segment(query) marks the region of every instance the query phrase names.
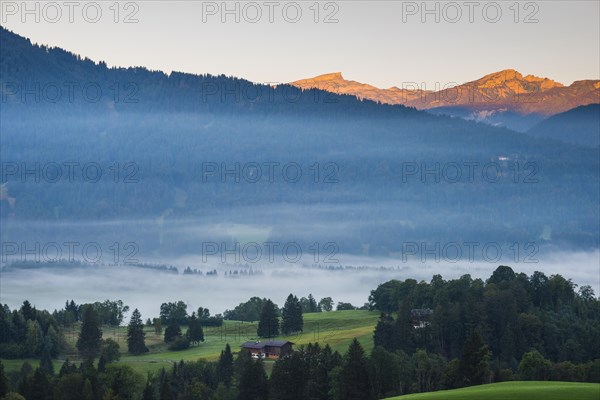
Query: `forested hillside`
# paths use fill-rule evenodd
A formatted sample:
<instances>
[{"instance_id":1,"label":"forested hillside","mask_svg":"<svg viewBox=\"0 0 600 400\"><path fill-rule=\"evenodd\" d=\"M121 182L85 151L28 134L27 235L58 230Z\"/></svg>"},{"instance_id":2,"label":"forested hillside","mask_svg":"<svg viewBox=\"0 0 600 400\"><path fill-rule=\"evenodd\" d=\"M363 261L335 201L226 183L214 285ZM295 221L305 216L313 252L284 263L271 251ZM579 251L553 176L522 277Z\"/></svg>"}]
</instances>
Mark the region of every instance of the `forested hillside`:
<instances>
[{"instance_id":1,"label":"forested hillside","mask_svg":"<svg viewBox=\"0 0 600 400\"><path fill-rule=\"evenodd\" d=\"M385 105L315 90L304 91L288 85L264 86L233 77L154 72L141 68L111 68L59 49L32 45L27 39L1 29L2 61L2 215L6 237L18 241L39 231L34 221L129 220L119 231L170 254L193 250L182 236L158 242L158 224L176 220L202 219L203 223L240 223L270 227L269 239L304 243L336 241L341 253L357 253L368 247L370 255L389 255L402 250L402 242L448 242L456 239L541 245L585 249L597 247L599 164L597 151L531 137L508 130L442 116L435 116L406 107ZM331 229L303 232L302 225L306 220L328 223ZM292 207L296 219L280 224ZM53 236L58 232L53 228L37 237ZM194 242L216 239L207 234ZM142 228L135 224L140 220L151 221ZM335 227L340 220L350 223Z\"/></svg>"}]
</instances>

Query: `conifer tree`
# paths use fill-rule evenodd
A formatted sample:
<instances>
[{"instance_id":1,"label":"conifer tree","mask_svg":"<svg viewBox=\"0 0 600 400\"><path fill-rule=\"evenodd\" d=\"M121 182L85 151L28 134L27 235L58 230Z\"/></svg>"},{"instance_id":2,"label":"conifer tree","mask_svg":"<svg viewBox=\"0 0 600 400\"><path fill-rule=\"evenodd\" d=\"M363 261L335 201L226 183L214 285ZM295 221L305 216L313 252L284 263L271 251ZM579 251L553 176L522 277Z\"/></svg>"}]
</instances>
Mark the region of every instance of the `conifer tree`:
<instances>
[{"instance_id":1,"label":"conifer tree","mask_svg":"<svg viewBox=\"0 0 600 400\"><path fill-rule=\"evenodd\" d=\"M8 379L4 372L4 366L0 360L0 398L4 397L7 393L8 393L9 389Z\"/></svg>"},{"instance_id":2,"label":"conifer tree","mask_svg":"<svg viewBox=\"0 0 600 400\"><path fill-rule=\"evenodd\" d=\"M172 320L165 330L164 339L165 342L170 343L182 337L182 334L181 329L178 323L174 320Z\"/></svg>"},{"instance_id":3,"label":"conifer tree","mask_svg":"<svg viewBox=\"0 0 600 400\"><path fill-rule=\"evenodd\" d=\"M369 376L369 371L363 348L355 338L351 343L345 356L344 357L339 377L337 390L336 392L340 400L368 400L374 398Z\"/></svg>"},{"instance_id":4,"label":"conifer tree","mask_svg":"<svg viewBox=\"0 0 600 400\"><path fill-rule=\"evenodd\" d=\"M306 393L306 388L309 369L317 367L314 365L308 365L305 359L305 354L300 355L300 352L294 352L288 357L281 358L275 362L270 379L270 398L274 400L303 400L307 398Z\"/></svg>"},{"instance_id":5,"label":"conifer tree","mask_svg":"<svg viewBox=\"0 0 600 400\"><path fill-rule=\"evenodd\" d=\"M288 334L301 331L303 327L302 307L300 302L296 296L290 294L288 297L282 310L282 334Z\"/></svg>"},{"instance_id":6,"label":"conifer tree","mask_svg":"<svg viewBox=\"0 0 600 400\"><path fill-rule=\"evenodd\" d=\"M46 339L44 345L40 361L40 369L45 373L49 375L54 375L54 367L52 362L51 353L51 344L49 343L49 339Z\"/></svg>"},{"instance_id":7,"label":"conifer tree","mask_svg":"<svg viewBox=\"0 0 600 400\"><path fill-rule=\"evenodd\" d=\"M233 373L233 357L230 346L227 342L225 349L221 351L221 353L216 367L217 377L219 382L223 382L228 388L231 384Z\"/></svg>"},{"instance_id":8,"label":"conifer tree","mask_svg":"<svg viewBox=\"0 0 600 400\"><path fill-rule=\"evenodd\" d=\"M92 359L96 357L100 351L102 333L95 309L90 305L86 305L83 310L81 331L77 340L76 347L84 358Z\"/></svg>"},{"instance_id":9,"label":"conifer tree","mask_svg":"<svg viewBox=\"0 0 600 400\"><path fill-rule=\"evenodd\" d=\"M187 334L188 340L193 343L197 344L204 341L204 334L200 319L196 317L195 311L193 312L191 318L190 316Z\"/></svg>"},{"instance_id":10,"label":"conifer tree","mask_svg":"<svg viewBox=\"0 0 600 400\"><path fill-rule=\"evenodd\" d=\"M277 315L274 303L270 300L267 300L263 305L261 310L260 317L257 330L257 335L260 337L274 337L279 335L279 319Z\"/></svg>"},{"instance_id":11,"label":"conifer tree","mask_svg":"<svg viewBox=\"0 0 600 400\"><path fill-rule=\"evenodd\" d=\"M477 331L473 331L465 342L462 353L459 365L459 371L462 377L464 384L468 386L488 383L490 375L489 363L491 354L481 335Z\"/></svg>"},{"instance_id":12,"label":"conifer tree","mask_svg":"<svg viewBox=\"0 0 600 400\"><path fill-rule=\"evenodd\" d=\"M266 400L268 396L268 379L264 369L263 362L260 360L256 361L250 358L250 355L246 352L241 352L238 361L237 359L238 371L238 400Z\"/></svg>"},{"instance_id":13,"label":"conifer tree","mask_svg":"<svg viewBox=\"0 0 600 400\"><path fill-rule=\"evenodd\" d=\"M137 355L142 354L149 351L145 344L145 335L144 328L142 320L141 315L137 307L133 312L131 318L127 331L127 337L128 349L129 353Z\"/></svg>"}]
</instances>

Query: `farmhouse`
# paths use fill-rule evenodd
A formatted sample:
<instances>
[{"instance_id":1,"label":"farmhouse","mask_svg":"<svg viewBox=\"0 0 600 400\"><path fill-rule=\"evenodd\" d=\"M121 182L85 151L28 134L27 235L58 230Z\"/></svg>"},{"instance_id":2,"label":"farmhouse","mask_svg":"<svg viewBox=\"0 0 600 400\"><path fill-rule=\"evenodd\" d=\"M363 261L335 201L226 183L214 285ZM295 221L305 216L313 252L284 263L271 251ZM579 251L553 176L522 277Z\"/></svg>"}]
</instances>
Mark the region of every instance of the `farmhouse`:
<instances>
[{"instance_id":1,"label":"farmhouse","mask_svg":"<svg viewBox=\"0 0 600 400\"><path fill-rule=\"evenodd\" d=\"M249 352L253 358L267 358L276 359L292 353L292 346L294 343L287 341L279 341L275 340L266 342L254 341L246 342L241 346L243 351Z\"/></svg>"},{"instance_id":2,"label":"farmhouse","mask_svg":"<svg viewBox=\"0 0 600 400\"><path fill-rule=\"evenodd\" d=\"M430 318L433 313L433 309L411 309L412 324L415 329L421 329L426 327L430 325Z\"/></svg>"}]
</instances>

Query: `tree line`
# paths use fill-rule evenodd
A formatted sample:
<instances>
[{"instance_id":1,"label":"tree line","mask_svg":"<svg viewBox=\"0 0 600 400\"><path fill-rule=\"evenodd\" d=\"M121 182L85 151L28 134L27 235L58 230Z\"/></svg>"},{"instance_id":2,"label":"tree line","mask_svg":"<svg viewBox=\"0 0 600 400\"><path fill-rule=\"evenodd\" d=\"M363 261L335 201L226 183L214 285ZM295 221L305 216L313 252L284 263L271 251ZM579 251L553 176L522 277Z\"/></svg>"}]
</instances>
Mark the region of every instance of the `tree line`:
<instances>
[{"instance_id":1,"label":"tree line","mask_svg":"<svg viewBox=\"0 0 600 400\"><path fill-rule=\"evenodd\" d=\"M328 345L322 346L317 343L299 347L291 355L281 358L274 363L270 377L266 373L263 360L253 360L248 352L242 351L235 356L228 343L215 363L204 360L176 363L170 368L161 368L157 373L150 373L145 377L128 366L116 363L94 365L89 359L77 365L66 360L57 373L40 367L34 370L28 362L24 363L20 371L7 375L0 361L0 398L15 400L24 398L29 399L52 400L75 399L80 400L115 399L170 400L183 399L236 400L368 400L402 394L451 388L454 377L459 373L469 378L471 385L487 381L489 353L480 336L472 334L464 345L463 356L458 362L446 362L444 358L421 349L410 356L403 352L389 352L381 347L375 347L368 356L360 343L354 338L344 355L332 350ZM502 376L503 380L559 380L600 382L600 360L584 364L554 363L544 359L536 350L525 354L519 365L518 374Z\"/></svg>"},{"instance_id":2,"label":"tree line","mask_svg":"<svg viewBox=\"0 0 600 400\"><path fill-rule=\"evenodd\" d=\"M546 276L538 271L529 276L515 272L509 267L500 265L486 281L465 276L446 281L436 274L429 283L411 280L386 282L370 293L370 307L382 313L373 333L373 348L368 355L355 338L343 356L318 343L302 346L274 363L271 376L267 377L262 360L253 360L247 352L241 350L235 358L228 344L217 362L200 361L175 364L172 368L144 378L127 366L117 363L120 355L119 345L111 339L103 339L99 311L95 304L78 305L68 301L64 310L76 310L81 326L76 346L84 361L77 366L66 360L57 374L51 362L64 344L56 318L46 311L39 311L26 300L18 311L5 306L1 308L2 358L10 348L21 348L30 357L40 359L39 367L35 370L26 362L19 373L1 374L0 389L6 394L9 390L33 399L186 399L190 398L225 399L370 399L513 380L553 380L587 382L600 382L600 359L596 334L600 324L600 301L588 285L576 291L573 283L559 275ZM182 349L204 341L201 319L210 318L210 311L201 307L188 316L186 303L180 301L161 305L160 316L153 323L166 323L165 340L172 349ZM291 293L281 309L269 299L260 299L261 309L259 314L257 335L265 338L303 330L303 302ZM142 315L134 309L127 328L127 350L133 355L147 352ZM182 333L179 322L187 324L186 334ZM63 393L75 393L70 397Z\"/></svg>"}]
</instances>

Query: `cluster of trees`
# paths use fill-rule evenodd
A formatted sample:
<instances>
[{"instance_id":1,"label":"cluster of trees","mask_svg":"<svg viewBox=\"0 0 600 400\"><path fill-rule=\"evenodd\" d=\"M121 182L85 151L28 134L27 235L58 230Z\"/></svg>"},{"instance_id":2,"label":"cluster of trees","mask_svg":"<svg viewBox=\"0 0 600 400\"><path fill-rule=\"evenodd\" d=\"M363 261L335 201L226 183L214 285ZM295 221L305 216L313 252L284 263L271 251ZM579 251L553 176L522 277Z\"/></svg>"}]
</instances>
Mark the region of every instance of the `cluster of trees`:
<instances>
[{"instance_id":1,"label":"cluster of trees","mask_svg":"<svg viewBox=\"0 0 600 400\"><path fill-rule=\"evenodd\" d=\"M120 356L120 345L111 339L102 339L101 324L107 320L102 318L96 303L76 306L74 302L67 302L67 312L82 322L76 345L77 350L84 361L78 368L66 360L57 377L55 373L52 358L57 357L66 345L60 330L60 326L54 317L46 311L38 311L26 300L19 310L12 310L6 305L0 309L1 354L3 358L18 357L40 358L39 367L34 370L28 362L24 363L19 375L11 385L0 367L0 398L8 393L10 385L27 399L65 399L69 398L96 399L98 388L98 373L104 373L109 382L121 380L119 368L110 364L118 360ZM141 316L137 308L132 315L127 334L128 351L133 354L139 354L148 351L144 343L145 338ZM94 360L99 357L97 370L94 369ZM69 397L75 390L80 396Z\"/></svg>"},{"instance_id":2,"label":"cluster of trees","mask_svg":"<svg viewBox=\"0 0 600 400\"><path fill-rule=\"evenodd\" d=\"M0 364L0 398L10 391L18 392L26 398L45 400L79 399L83 400L110 399L172 400L179 399L283 400L290 399L340 400L345 399L374 399L370 379L370 371L368 361L360 344L355 339L345 356L331 350L329 346L321 347L317 344L311 344L276 362L269 380L261 360L253 360L247 352L239 352L235 358L228 343L216 362L200 361L175 363L170 370L162 369L156 374L149 374L146 379L126 365L111 364L96 368L92 362L86 361L77 366L67 360L56 375L53 371L45 371L39 368L34 371L26 362L19 372L7 377Z\"/></svg>"},{"instance_id":3,"label":"cluster of trees","mask_svg":"<svg viewBox=\"0 0 600 400\"><path fill-rule=\"evenodd\" d=\"M264 305L269 299L257 297L251 297L248 301L241 303L232 310L226 310L224 313L224 319L251 322L259 321ZM334 303L331 297L324 297L318 303L312 294L309 294L308 297L302 297L298 300L302 313L326 312L333 311ZM278 306L273 303L275 309L275 313L278 317L281 316L281 312Z\"/></svg>"},{"instance_id":4,"label":"cluster of trees","mask_svg":"<svg viewBox=\"0 0 600 400\"><path fill-rule=\"evenodd\" d=\"M120 356L120 347L118 343L109 338L103 340L102 335L101 322L96 309L93 305L88 304L83 306L82 310L81 327L78 338L76 343L76 347L80 355L87 361L92 361L99 356L99 365L103 365L118 360ZM135 355L142 354L149 351L145 344L145 337L144 326L141 314L137 308L133 312L129 323L127 327L127 340L128 352Z\"/></svg>"},{"instance_id":5,"label":"cluster of trees","mask_svg":"<svg viewBox=\"0 0 600 400\"><path fill-rule=\"evenodd\" d=\"M78 365L70 362L67 358L58 372L46 370L40 367L35 369L28 362L24 363L19 371L8 375L4 373L0 362L0 398L14 400L34 399L39 400L58 400L75 399L79 400L118 399L133 399L140 398L144 386L143 377L136 373L129 366L114 364L99 364L96 368L92 360L83 361Z\"/></svg>"},{"instance_id":6,"label":"cluster of trees","mask_svg":"<svg viewBox=\"0 0 600 400\"><path fill-rule=\"evenodd\" d=\"M260 337L264 337L268 338L277 336L282 333L287 335L296 332L301 332L303 328L303 324L302 307L297 297L290 293L280 314L277 306L269 299L265 300L262 307L258 323L257 334ZM282 319L280 323L279 316L281 313Z\"/></svg>"},{"instance_id":7,"label":"cluster of trees","mask_svg":"<svg viewBox=\"0 0 600 400\"><path fill-rule=\"evenodd\" d=\"M247 301L243 303L241 303L232 310L225 310L223 315L224 319L241 321L248 322L254 322L260 319L261 312L267 300L266 298L262 298L254 296ZM280 314L278 306L274 304L275 309L278 316Z\"/></svg>"},{"instance_id":8,"label":"cluster of trees","mask_svg":"<svg viewBox=\"0 0 600 400\"><path fill-rule=\"evenodd\" d=\"M411 280L386 282L370 293L370 306L383 312L374 332L374 344L393 354L403 353L409 358L421 350L448 363L446 376L437 380L437 387L458 387L495 380L521 373L521 364L534 354L558 365L557 369L567 368L565 363L580 364L592 363L600 359L600 303L589 286L582 286L577 293L573 283L559 275L547 276L540 272L534 272L531 276L513 271L510 267L500 265L486 282L466 275L456 280L445 281L437 274L430 283ZM481 360L486 360L478 370L487 372L476 379L470 378L461 364L471 365L464 353L466 344L472 339L478 342L472 352L479 351ZM424 317L414 311L431 310L431 315ZM587 374L579 372L579 378Z\"/></svg>"},{"instance_id":9,"label":"cluster of trees","mask_svg":"<svg viewBox=\"0 0 600 400\"><path fill-rule=\"evenodd\" d=\"M122 324L126 314L130 310L129 306L124 304L122 300L112 301L108 299L102 302L97 302L90 304L96 311L99 321L102 325L119 326ZM76 304L73 299L66 302L64 309L53 312L53 316L60 325L65 326L70 326L73 324L82 320L83 307L87 304Z\"/></svg>"},{"instance_id":10,"label":"cluster of trees","mask_svg":"<svg viewBox=\"0 0 600 400\"><path fill-rule=\"evenodd\" d=\"M508 368L496 370L492 355L479 333L474 331L467 339L462 349L460 357L449 361L439 354L430 352L424 349L417 349L411 356L401 350L391 352L380 346L373 349L369 361L372 389L378 398L415 393L443 390L488 383L517 380L592 382L600 382L600 360L577 364L569 362L553 363L545 359L535 350L525 353L522 359L514 370Z\"/></svg>"},{"instance_id":11,"label":"cluster of trees","mask_svg":"<svg viewBox=\"0 0 600 400\"><path fill-rule=\"evenodd\" d=\"M182 301L170 302L161 304L159 321L164 325L168 324L170 321L174 321L180 325L188 325L191 318L188 314L187 309L187 304ZM196 316L203 326L222 326L224 317L220 314L213 315L212 317L209 308L199 307L197 310Z\"/></svg>"},{"instance_id":12,"label":"cluster of trees","mask_svg":"<svg viewBox=\"0 0 600 400\"><path fill-rule=\"evenodd\" d=\"M419 349L410 357L404 351L392 352L376 346L368 357L358 341L354 340L343 357L327 345L311 344L301 347L288 356L275 361L270 378L266 375L262 360L252 360L248 352L239 352L235 358L228 343L216 362L200 361L175 363L171 369L164 369L144 377L127 366L115 364L98 364L97 370L89 360L77 366L66 360L58 373L40 368L34 370L26 361L19 372L5 374L0 362L0 399L10 391L17 392L29 399L53 400L74 399L83 400L114 399L171 400L179 399L238 400L368 400L402 394L453 388L457 379L468 377L471 384L490 381L488 351L479 334L473 333L464 345L461 360L447 362L442 356ZM504 370L499 380L560 380L600 382L600 360L584 364L552 363L535 351L525 354L519 365L517 374Z\"/></svg>"},{"instance_id":13,"label":"cluster of trees","mask_svg":"<svg viewBox=\"0 0 600 400\"><path fill-rule=\"evenodd\" d=\"M190 317L187 313L187 305L182 301L163 303L160 308L160 317L154 320L155 332L160 334L163 324L166 326L164 334L164 341L169 344L170 350L180 350L188 348L191 345L197 345L204 340L204 335L203 326L221 326L223 323L223 317L219 314L211 317L209 308L198 307L197 313L193 311ZM182 332L181 325L187 325L187 330L184 336Z\"/></svg>"},{"instance_id":14,"label":"cluster of trees","mask_svg":"<svg viewBox=\"0 0 600 400\"><path fill-rule=\"evenodd\" d=\"M278 336L280 333L286 335L297 332L301 332L303 328L303 313L308 312L320 312L324 309L331 311L333 302L330 297L322 299L318 304L311 293L307 298L298 299L294 294L289 294L283 308L280 309L272 300L264 298L253 297L244 303L241 303L232 310L228 310L224 313L226 319L239 320L251 322L258 320L257 336L268 338Z\"/></svg>"},{"instance_id":15,"label":"cluster of trees","mask_svg":"<svg viewBox=\"0 0 600 400\"><path fill-rule=\"evenodd\" d=\"M369 304L367 303L360 307L355 306L350 303L346 302L338 302L336 306L336 310L338 311L351 310L366 310L370 309Z\"/></svg>"},{"instance_id":16,"label":"cluster of trees","mask_svg":"<svg viewBox=\"0 0 600 400\"><path fill-rule=\"evenodd\" d=\"M169 350L181 350L189 348L193 344L199 345L198 344L204 341L204 332L202 326L201 320L197 317L195 311L187 320L188 327L185 336L182 332L180 325L174 320L169 320L164 334L164 341L169 344Z\"/></svg>"},{"instance_id":17,"label":"cluster of trees","mask_svg":"<svg viewBox=\"0 0 600 400\"><path fill-rule=\"evenodd\" d=\"M151 270L173 274L179 274L178 268L174 266L170 265L154 264L138 263L140 264L128 264L128 266L139 268L147 269Z\"/></svg>"},{"instance_id":18,"label":"cluster of trees","mask_svg":"<svg viewBox=\"0 0 600 400\"><path fill-rule=\"evenodd\" d=\"M19 309L12 310L6 305L0 306L0 353L3 358L39 358L47 363L61 352L64 346L64 341L59 324L55 318L45 310L39 311L27 299Z\"/></svg>"},{"instance_id":19,"label":"cluster of trees","mask_svg":"<svg viewBox=\"0 0 600 400\"><path fill-rule=\"evenodd\" d=\"M249 269L233 270L225 271L224 276L226 277L235 278L243 276L264 276L264 272L261 270L256 270L251 268Z\"/></svg>"}]
</instances>

